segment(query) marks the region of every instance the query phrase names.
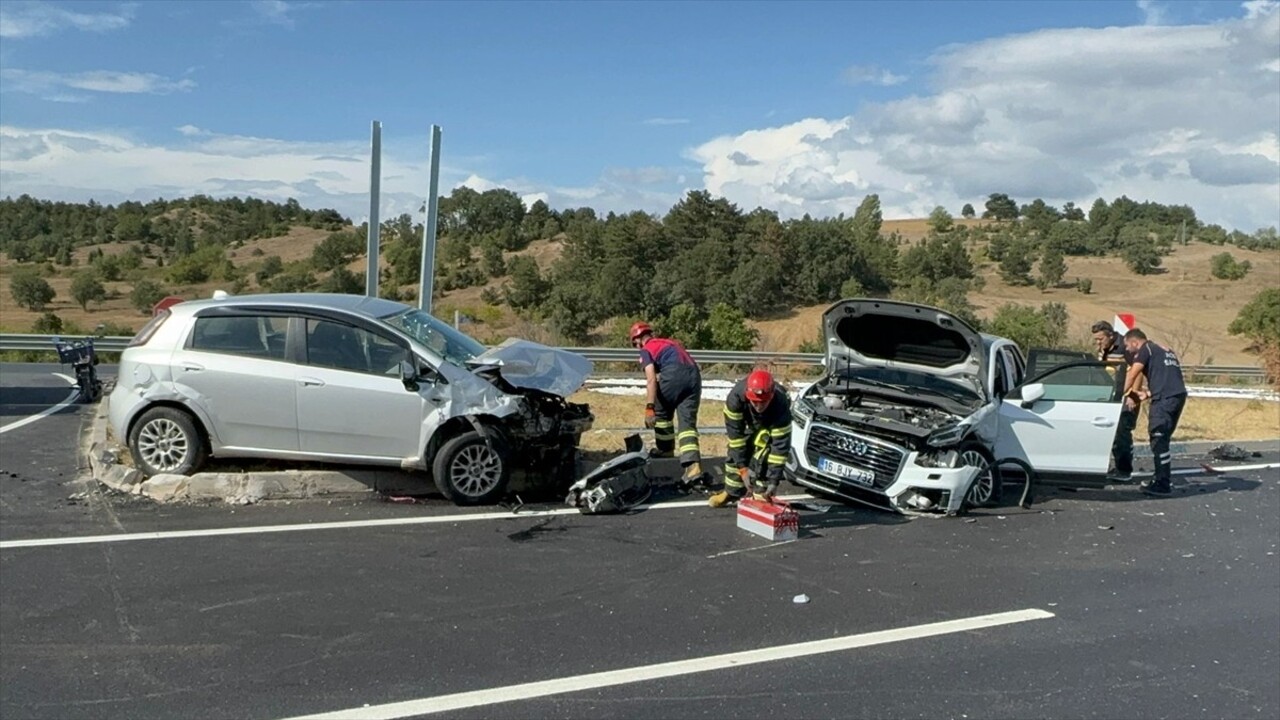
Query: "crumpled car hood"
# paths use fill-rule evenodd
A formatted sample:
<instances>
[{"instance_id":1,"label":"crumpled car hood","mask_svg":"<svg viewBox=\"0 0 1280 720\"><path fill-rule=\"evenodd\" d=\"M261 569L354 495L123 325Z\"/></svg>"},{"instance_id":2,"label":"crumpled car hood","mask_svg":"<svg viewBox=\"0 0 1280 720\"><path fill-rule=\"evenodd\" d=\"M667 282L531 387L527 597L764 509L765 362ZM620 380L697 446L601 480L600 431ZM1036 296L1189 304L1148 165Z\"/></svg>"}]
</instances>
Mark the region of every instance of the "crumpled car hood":
<instances>
[{"instance_id":1,"label":"crumpled car hood","mask_svg":"<svg viewBox=\"0 0 1280 720\"><path fill-rule=\"evenodd\" d=\"M981 387L985 362L981 335L961 319L941 309L917 304L874 299L849 299L836 303L824 313L822 322L826 348L826 365L829 372L845 366L903 368L940 377L963 379Z\"/></svg>"},{"instance_id":2,"label":"crumpled car hood","mask_svg":"<svg viewBox=\"0 0 1280 720\"><path fill-rule=\"evenodd\" d=\"M496 368L503 379L514 387L540 391L564 397L568 397L581 388L593 370L593 363L582 355L528 341L513 338L469 361L468 365L475 371L489 367Z\"/></svg>"}]
</instances>

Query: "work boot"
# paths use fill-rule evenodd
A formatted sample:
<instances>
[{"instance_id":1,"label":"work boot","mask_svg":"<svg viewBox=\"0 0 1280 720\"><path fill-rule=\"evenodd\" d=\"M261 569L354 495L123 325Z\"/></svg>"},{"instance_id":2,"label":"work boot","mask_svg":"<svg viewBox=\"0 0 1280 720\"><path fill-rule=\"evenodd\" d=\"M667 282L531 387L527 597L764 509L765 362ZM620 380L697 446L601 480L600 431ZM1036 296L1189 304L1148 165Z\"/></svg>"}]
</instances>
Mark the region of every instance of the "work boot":
<instances>
[{"instance_id":1,"label":"work boot","mask_svg":"<svg viewBox=\"0 0 1280 720\"><path fill-rule=\"evenodd\" d=\"M1147 480L1140 483L1140 490L1145 494L1158 497L1167 497L1172 495L1172 491L1171 484L1167 481L1162 482L1157 480Z\"/></svg>"},{"instance_id":2,"label":"work boot","mask_svg":"<svg viewBox=\"0 0 1280 720\"><path fill-rule=\"evenodd\" d=\"M685 466L683 475L679 484L687 491L697 489L704 490L709 489L711 482L710 474L702 470L699 462L694 462Z\"/></svg>"},{"instance_id":3,"label":"work boot","mask_svg":"<svg viewBox=\"0 0 1280 720\"><path fill-rule=\"evenodd\" d=\"M736 498L731 497L727 491L721 491L709 497L708 506L714 508L719 508L730 504L736 500Z\"/></svg>"},{"instance_id":4,"label":"work boot","mask_svg":"<svg viewBox=\"0 0 1280 720\"><path fill-rule=\"evenodd\" d=\"M1118 484L1126 484L1132 482L1132 474L1118 471L1111 471L1106 477L1107 482Z\"/></svg>"},{"instance_id":5,"label":"work boot","mask_svg":"<svg viewBox=\"0 0 1280 720\"><path fill-rule=\"evenodd\" d=\"M650 460L663 459L669 459L675 456L672 450L660 450L657 448L651 448L648 453L648 457Z\"/></svg>"}]
</instances>

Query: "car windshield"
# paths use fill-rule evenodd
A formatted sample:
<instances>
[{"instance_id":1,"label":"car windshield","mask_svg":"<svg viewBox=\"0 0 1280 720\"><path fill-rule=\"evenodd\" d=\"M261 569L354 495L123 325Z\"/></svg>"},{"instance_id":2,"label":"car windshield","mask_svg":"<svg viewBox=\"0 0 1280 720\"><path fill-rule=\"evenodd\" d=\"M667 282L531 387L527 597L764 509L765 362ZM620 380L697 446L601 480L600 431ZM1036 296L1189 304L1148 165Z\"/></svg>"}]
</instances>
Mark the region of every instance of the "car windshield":
<instances>
[{"instance_id":1,"label":"car windshield","mask_svg":"<svg viewBox=\"0 0 1280 720\"><path fill-rule=\"evenodd\" d=\"M410 309L382 318L382 321L404 332L452 364L465 367L466 362L485 352L486 347L482 344L431 315L417 308Z\"/></svg>"},{"instance_id":2,"label":"car windshield","mask_svg":"<svg viewBox=\"0 0 1280 720\"><path fill-rule=\"evenodd\" d=\"M972 386L966 380L958 379L953 380L925 373L897 368L852 367L840 369L836 376L840 382L853 382L875 387L883 387L909 394L923 391L931 394L940 395L965 404L976 404L981 398Z\"/></svg>"}]
</instances>

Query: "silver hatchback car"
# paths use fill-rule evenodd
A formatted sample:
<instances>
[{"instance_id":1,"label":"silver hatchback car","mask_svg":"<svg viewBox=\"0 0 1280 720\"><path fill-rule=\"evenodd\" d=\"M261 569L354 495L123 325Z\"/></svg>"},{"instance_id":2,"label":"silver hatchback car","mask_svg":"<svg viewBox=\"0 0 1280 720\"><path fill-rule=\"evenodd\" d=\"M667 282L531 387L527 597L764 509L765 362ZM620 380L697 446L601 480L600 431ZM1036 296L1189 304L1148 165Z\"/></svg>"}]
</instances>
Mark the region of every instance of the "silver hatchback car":
<instances>
[{"instance_id":1,"label":"silver hatchback car","mask_svg":"<svg viewBox=\"0 0 1280 720\"><path fill-rule=\"evenodd\" d=\"M109 418L117 437L126 441L137 467L145 474L195 472L209 456L270 458L392 466L427 471L445 497L459 504L490 504L503 497L513 469L521 467L571 482L581 436L594 422L588 406L567 401L591 373L592 363L580 355L514 338L492 350L425 312L401 303L363 296L307 293L229 297L183 302L162 311L135 336L121 358L117 383L109 399Z\"/></svg>"}]
</instances>

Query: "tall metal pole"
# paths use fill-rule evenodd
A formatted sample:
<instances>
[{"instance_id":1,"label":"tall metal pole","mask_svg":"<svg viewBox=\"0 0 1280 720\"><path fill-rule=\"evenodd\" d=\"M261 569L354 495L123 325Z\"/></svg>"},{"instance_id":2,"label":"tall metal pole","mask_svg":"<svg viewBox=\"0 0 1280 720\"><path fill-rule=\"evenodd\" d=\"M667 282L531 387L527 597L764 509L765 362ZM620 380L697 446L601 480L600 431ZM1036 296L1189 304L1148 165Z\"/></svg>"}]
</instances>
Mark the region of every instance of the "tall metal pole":
<instances>
[{"instance_id":1,"label":"tall metal pole","mask_svg":"<svg viewBox=\"0 0 1280 720\"><path fill-rule=\"evenodd\" d=\"M439 172L439 160L441 140L441 127L432 124L431 129L431 146L428 197L426 207L426 217L423 226L423 234L420 273L420 282L418 303L420 308L430 314L432 307L432 297L434 282L434 264L437 230Z\"/></svg>"},{"instance_id":2,"label":"tall metal pole","mask_svg":"<svg viewBox=\"0 0 1280 720\"><path fill-rule=\"evenodd\" d=\"M371 151L370 204L367 238L367 266L365 295L371 297L376 297L378 293L379 270L380 200L380 187L381 127L379 121L372 121Z\"/></svg>"}]
</instances>

